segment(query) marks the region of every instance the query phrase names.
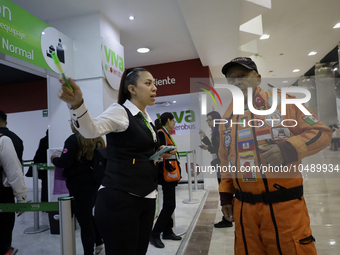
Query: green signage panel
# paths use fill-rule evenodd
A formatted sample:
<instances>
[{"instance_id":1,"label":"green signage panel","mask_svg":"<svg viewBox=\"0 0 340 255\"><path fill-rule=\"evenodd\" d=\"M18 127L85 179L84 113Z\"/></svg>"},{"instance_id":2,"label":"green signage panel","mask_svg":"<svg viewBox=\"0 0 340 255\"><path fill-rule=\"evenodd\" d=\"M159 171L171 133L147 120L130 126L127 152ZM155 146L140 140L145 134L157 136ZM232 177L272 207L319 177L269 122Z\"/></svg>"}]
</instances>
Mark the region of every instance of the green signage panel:
<instances>
[{"instance_id":1,"label":"green signage panel","mask_svg":"<svg viewBox=\"0 0 340 255\"><path fill-rule=\"evenodd\" d=\"M64 72L73 63L72 40L25 10L8 0L0 0L0 52L13 57L43 68L57 72L59 72L53 61L50 54L56 52L60 61Z\"/></svg>"},{"instance_id":2,"label":"green signage panel","mask_svg":"<svg viewBox=\"0 0 340 255\"><path fill-rule=\"evenodd\" d=\"M41 39L42 33L49 25L34 16L15 4L8 0L0 0L0 6L1 10L0 17L1 52L11 56L41 67L46 69L50 69L47 64L43 56L41 48Z\"/></svg>"}]
</instances>

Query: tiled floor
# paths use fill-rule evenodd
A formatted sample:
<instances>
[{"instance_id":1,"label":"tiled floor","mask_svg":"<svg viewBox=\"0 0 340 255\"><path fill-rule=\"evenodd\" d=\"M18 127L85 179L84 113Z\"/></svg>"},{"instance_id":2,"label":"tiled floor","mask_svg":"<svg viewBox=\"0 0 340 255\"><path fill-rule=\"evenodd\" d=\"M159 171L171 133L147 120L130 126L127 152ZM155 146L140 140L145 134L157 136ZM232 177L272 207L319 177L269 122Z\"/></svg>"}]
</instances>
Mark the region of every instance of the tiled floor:
<instances>
[{"instance_id":1,"label":"tiled floor","mask_svg":"<svg viewBox=\"0 0 340 255\"><path fill-rule=\"evenodd\" d=\"M182 254L189 255L205 254L210 255L233 255L234 231L234 227L230 228L218 229L212 227L214 223L220 221L222 215L220 211L218 192L214 191L207 192L201 189L197 191L193 192L193 198L198 200L203 203L189 204L185 204L181 201L188 198L188 194L187 185L182 185L176 189L177 201L177 205L175 218L178 232L186 232L183 236L183 241L173 241L165 240L165 249L157 249L150 244L147 255L178 255ZM310 216L313 234L317 240L316 245L319 255L336 255L340 253L340 173L335 172L331 173L329 171L325 173L317 173L303 172L304 180L304 192ZM27 228L33 226L33 213L26 213L17 219L13 235L13 246L19 248L18 255L60 255L60 235L52 235L47 231L42 233L29 235L22 232ZM327 148L313 156L303 160L303 165L312 164L325 164L340 165L340 151L331 151ZM76 244L77 254L82 254L82 248L78 229L76 232ZM47 213L40 213L41 217L40 224L48 224Z\"/></svg>"}]
</instances>

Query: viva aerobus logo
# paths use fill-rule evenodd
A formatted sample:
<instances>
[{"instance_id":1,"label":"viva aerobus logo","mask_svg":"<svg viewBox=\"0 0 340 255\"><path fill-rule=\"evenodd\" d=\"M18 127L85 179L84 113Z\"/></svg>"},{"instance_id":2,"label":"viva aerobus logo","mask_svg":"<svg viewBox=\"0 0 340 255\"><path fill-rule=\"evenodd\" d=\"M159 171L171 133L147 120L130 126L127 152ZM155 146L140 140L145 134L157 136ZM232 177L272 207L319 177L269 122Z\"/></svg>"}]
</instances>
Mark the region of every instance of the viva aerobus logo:
<instances>
[{"instance_id":1,"label":"viva aerobus logo","mask_svg":"<svg viewBox=\"0 0 340 255\"><path fill-rule=\"evenodd\" d=\"M207 89L202 88L200 87L196 87L199 89L205 92L211 97L215 104L216 105L217 105L216 101L214 97L210 91L207 90L210 89L217 97L218 98L221 105L222 107L222 102L220 97L216 90L211 86L207 84L200 82L196 82L199 84L204 85Z\"/></svg>"},{"instance_id":2,"label":"viva aerobus logo","mask_svg":"<svg viewBox=\"0 0 340 255\"><path fill-rule=\"evenodd\" d=\"M174 130L179 131L183 130L187 130L196 129L195 123L195 112L192 110L188 110L184 111L180 111L179 115L177 112L172 112L172 113L174 116L176 123ZM158 112L156 115L158 119L160 118L160 114ZM186 123L182 124L183 118Z\"/></svg>"},{"instance_id":3,"label":"viva aerobus logo","mask_svg":"<svg viewBox=\"0 0 340 255\"><path fill-rule=\"evenodd\" d=\"M110 49L105 45L104 44L104 48L106 60L108 64L105 64L105 70L106 70L117 75L119 71L116 69L117 68L122 72L124 71L124 63L123 58ZM121 76L121 74L123 73L120 73L120 78ZM108 66L111 65L111 67ZM115 68L113 67L117 67Z\"/></svg>"}]
</instances>

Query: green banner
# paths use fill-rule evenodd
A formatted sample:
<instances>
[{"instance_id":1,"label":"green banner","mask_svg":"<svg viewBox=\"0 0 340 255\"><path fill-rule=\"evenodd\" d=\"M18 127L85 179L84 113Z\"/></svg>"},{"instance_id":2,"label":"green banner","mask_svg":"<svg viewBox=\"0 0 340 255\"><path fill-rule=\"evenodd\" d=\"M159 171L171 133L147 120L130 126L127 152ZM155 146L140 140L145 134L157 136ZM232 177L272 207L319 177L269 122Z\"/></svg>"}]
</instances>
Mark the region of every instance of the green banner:
<instances>
[{"instance_id":1,"label":"green banner","mask_svg":"<svg viewBox=\"0 0 340 255\"><path fill-rule=\"evenodd\" d=\"M41 39L43 31L50 26L17 5L8 0L0 0L0 34L1 44L0 51L15 58L22 60L49 70L52 70L45 61L41 47Z\"/></svg>"}]
</instances>

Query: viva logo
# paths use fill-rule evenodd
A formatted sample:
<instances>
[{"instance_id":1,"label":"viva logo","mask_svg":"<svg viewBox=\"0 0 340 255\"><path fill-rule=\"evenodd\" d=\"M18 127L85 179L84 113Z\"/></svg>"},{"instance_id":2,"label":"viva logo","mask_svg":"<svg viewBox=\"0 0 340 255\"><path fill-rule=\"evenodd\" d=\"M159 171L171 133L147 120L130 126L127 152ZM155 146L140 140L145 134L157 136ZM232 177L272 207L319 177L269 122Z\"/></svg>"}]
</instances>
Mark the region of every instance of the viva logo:
<instances>
[{"instance_id":1,"label":"viva logo","mask_svg":"<svg viewBox=\"0 0 340 255\"><path fill-rule=\"evenodd\" d=\"M218 98L221 105L222 107L222 102L220 97L216 90L211 86L201 82L197 82L197 83L205 86L207 88L205 89L206 88L196 87L199 89L205 92L210 95L210 96L214 102L215 104L216 105L217 105L216 101L214 97L210 91L207 90L210 89L217 97Z\"/></svg>"},{"instance_id":2,"label":"viva logo","mask_svg":"<svg viewBox=\"0 0 340 255\"><path fill-rule=\"evenodd\" d=\"M106 61L113 66L116 66L114 67L119 68L120 71L124 71L124 65L123 58L117 54L112 50L110 49L105 45L104 46L105 54L106 57ZM105 64L105 68L107 71L108 67L107 64Z\"/></svg>"},{"instance_id":3,"label":"viva logo","mask_svg":"<svg viewBox=\"0 0 340 255\"><path fill-rule=\"evenodd\" d=\"M192 123L190 122L195 122L195 114L193 110L188 110L186 111L181 111L178 116L178 113L176 112L172 112L176 121L176 123L181 124L184 117L185 122ZM158 112L157 114L157 118L160 118L160 114ZM185 118L184 116L185 115Z\"/></svg>"}]
</instances>

